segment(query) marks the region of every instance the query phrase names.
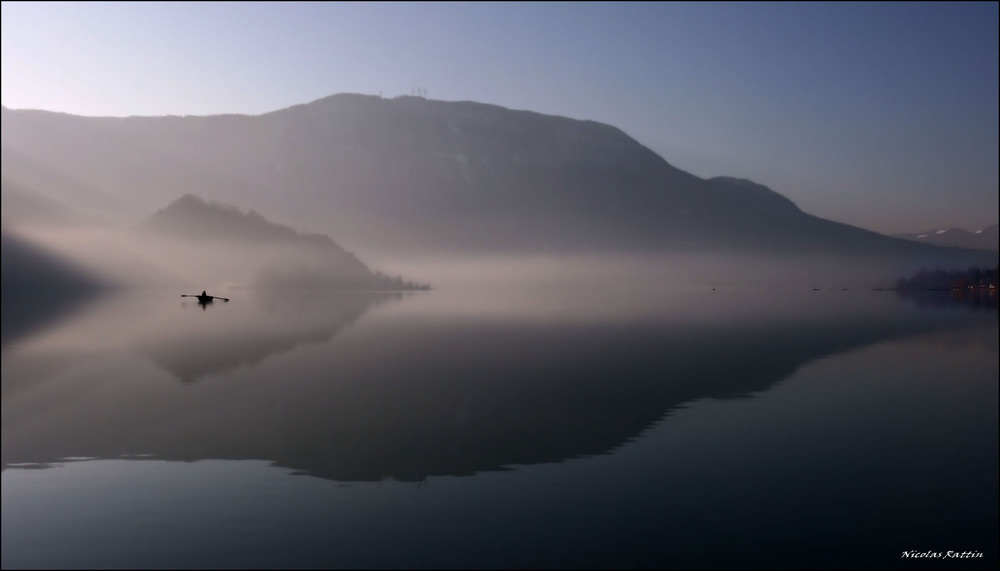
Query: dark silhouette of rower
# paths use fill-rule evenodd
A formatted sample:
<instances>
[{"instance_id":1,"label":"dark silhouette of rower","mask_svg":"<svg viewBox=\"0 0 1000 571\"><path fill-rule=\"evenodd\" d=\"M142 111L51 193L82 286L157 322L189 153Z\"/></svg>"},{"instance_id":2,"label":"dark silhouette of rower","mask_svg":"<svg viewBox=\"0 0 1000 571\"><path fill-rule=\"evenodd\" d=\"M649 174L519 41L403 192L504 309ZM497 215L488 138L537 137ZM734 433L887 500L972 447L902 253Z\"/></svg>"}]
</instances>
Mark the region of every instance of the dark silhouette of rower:
<instances>
[{"instance_id":1,"label":"dark silhouette of rower","mask_svg":"<svg viewBox=\"0 0 1000 571\"><path fill-rule=\"evenodd\" d=\"M206 290L202 290L201 294L182 294L181 297L193 297L197 298L197 301L204 309L207 304L211 303L216 299L228 302L229 298L222 297L209 295Z\"/></svg>"},{"instance_id":2,"label":"dark silhouette of rower","mask_svg":"<svg viewBox=\"0 0 1000 571\"><path fill-rule=\"evenodd\" d=\"M203 290L201 294L198 297L198 303L202 306L203 310L207 304L212 303L214 297L207 295L206 290Z\"/></svg>"}]
</instances>

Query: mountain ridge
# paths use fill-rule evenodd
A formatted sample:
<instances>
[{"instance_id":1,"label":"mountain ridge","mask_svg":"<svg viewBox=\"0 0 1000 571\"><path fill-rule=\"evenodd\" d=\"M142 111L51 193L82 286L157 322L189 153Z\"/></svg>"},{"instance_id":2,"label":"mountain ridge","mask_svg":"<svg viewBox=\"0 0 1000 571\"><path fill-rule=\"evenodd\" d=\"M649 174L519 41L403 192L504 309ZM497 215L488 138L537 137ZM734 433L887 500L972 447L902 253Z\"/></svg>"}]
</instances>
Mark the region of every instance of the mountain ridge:
<instances>
[{"instance_id":1,"label":"mountain ridge","mask_svg":"<svg viewBox=\"0 0 1000 571\"><path fill-rule=\"evenodd\" d=\"M17 180L18 168L7 172L11 153L44 163L63 177L117 196L124 211L147 212L182 191L271 213L304 227L331 232L355 246L402 255L446 253L558 254L579 252L636 253L691 251L907 259L911 263L990 263L981 251L932 248L810 215L771 188L735 177L699 178L678 168L613 125L473 102L444 102L412 96L390 99L358 94L339 94L259 115L237 115L100 118L4 110L4 174Z\"/></svg>"},{"instance_id":2,"label":"mountain ridge","mask_svg":"<svg viewBox=\"0 0 1000 571\"><path fill-rule=\"evenodd\" d=\"M917 242L947 247L957 247L993 251L1000 251L1000 225L995 224L971 232L967 229L954 227L934 229L916 233L905 233L895 234L892 236Z\"/></svg>"}]
</instances>

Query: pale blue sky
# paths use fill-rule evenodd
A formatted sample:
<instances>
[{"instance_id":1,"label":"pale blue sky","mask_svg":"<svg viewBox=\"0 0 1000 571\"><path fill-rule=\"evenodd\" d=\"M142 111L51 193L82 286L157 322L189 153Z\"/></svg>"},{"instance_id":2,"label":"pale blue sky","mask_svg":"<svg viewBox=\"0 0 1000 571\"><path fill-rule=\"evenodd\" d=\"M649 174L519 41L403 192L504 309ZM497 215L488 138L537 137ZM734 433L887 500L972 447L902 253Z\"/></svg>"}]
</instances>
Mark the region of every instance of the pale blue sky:
<instances>
[{"instance_id":1,"label":"pale blue sky","mask_svg":"<svg viewBox=\"0 0 1000 571\"><path fill-rule=\"evenodd\" d=\"M998 3L834 3L830 4L658 3L134 3L2 3L2 102L6 107L44 109L84 115L259 114L346 91L395 97L423 87L432 99L471 100L608 123L620 128L680 168L701 176L731 175L753 179L791 198L807 212L883 232L916 231L942 226L976 228L998 222L998 182L998 20Z\"/></svg>"}]
</instances>

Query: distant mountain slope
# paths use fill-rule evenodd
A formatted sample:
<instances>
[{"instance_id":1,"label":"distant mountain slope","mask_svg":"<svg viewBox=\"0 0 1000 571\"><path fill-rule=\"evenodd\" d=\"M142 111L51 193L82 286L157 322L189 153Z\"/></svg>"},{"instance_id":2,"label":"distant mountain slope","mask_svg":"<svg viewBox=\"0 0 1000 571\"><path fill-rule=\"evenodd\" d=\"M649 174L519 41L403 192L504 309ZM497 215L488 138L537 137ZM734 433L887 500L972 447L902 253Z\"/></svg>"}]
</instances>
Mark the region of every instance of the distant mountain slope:
<instances>
[{"instance_id":1,"label":"distant mountain slope","mask_svg":"<svg viewBox=\"0 0 1000 571\"><path fill-rule=\"evenodd\" d=\"M90 275L71 261L3 230L0 234L0 241L2 253L2 273L0 279L4 296L29 296L46 295L98 289L105 286L100 279Z\"/></svg>"},{"instance_id":2,"label":"distant mountain slope","mask_svg":"<svg viewBox=\"0 0 1000 571\"><path fill-rule=\"evenodd\" d=\"M0 208L3 224L7 227L22 225L60 226L84 224L91 221L85 216L21 184L11 181L4 177L0 183Z\"/></svg>"},{"instance_id":3,"label":"distant mountain slope","mask_svg":"<svg viewBox=\"0 0 1000 571\"><path fill-rule=\"evenodd\" d=\"M407 96L390 100L355 94L341 94L258 116L97 118L44 112L3 110L4 153L46 165L84 188L96 188L118 198L116 209L135 213L150 212L182 191L269 212L302 227L327 229L351 245L400 255L597 252L722 252L880 258L925 264L993 264L996 259L980 251L955 251L930 247L810 216L769 188L736 178L701 179L676 168L614 126L471 102L447 102ZM5 176L18 181L19 169L5 167Z\"/></svg>"},{"instance_id":4,"label":"distant mountain slope","mask_svg":"<svg viewBox=\"0 0 1000 571\"><path fill-rule=\"evenodd\" d=\"M315 248L324 248L352 259L361 267L361 263L347 253L327 235L301 233L290 227L270 222L254 210L244 211L233 205L206 200L190 194L186 194L152 215L141 227L145 230L176 237L202 241L234 241L240 243L271 243L290 244Z\"/></svg>"},{"instance_id":5,"label":"distant mountain slope","mask_svg":"<svg viewBox=\"0 0 1000 571\"><path fill-rule=\"evenodd\" d=\"M911 234L896 234L895 237L938 246L953 247L993 251L1000 251L1000 233L997 224L971 232L960 228L953 228L930 230L923 232Z\"/></svg>"},{"instance_id":6,"label":"distant mountain slope","mask_svg":"<svg viewBox=\"0 0 1000 571\"><path fill-rule=\"evenodd\" d=\"M371 270L354 255L345 250L326 235L302 233L290 227L270 222L254 210L244 211L235 206L203 199L187 193L166 207L156 212L138 228L142 233L190 242L193 257L203 250L213 249L215 255L236 256L254 260L258 265L255 281L256 286L275 287L386 289L421 289L421 287Z\"/></svg>"},{"instance_id":7,"label":"distant mountain slope","mask_svg":"<svg viewBox=\"0 0 1000 571\"><path fill-rule=\"evenodd\" d=\"M60 161L54 161L44 154L40 159L30 158L15 150L9 144L18 142L5 138L0 153L5 186L19 189L21 193L50 204L58 205L59 209L65 210L86 221L109 220L121 221L128 218L130 209L128 196L113 195L93 185L103 183L103 175L99 174L91 185L76 178L78 174L68 174L59 169L65 168ZM27 223L32 224L37 220L22 219L20 211L14 210L8 213L5 208L5 217L15 224ZM4 112L4 121L9 116Z\"/></svg>"},{"instance_id":8,"label":"distant mountain slope","mask_svg":"<svg viewBox=\"0 0 1000 571\"><path fill-rule=\"evenodd\" d=\"M3 230L0 234L0 293L2 297L3 314L0 323L0 343L5 344L44 325L108 285L60 256Z\"/></svg>"}]
</instances>

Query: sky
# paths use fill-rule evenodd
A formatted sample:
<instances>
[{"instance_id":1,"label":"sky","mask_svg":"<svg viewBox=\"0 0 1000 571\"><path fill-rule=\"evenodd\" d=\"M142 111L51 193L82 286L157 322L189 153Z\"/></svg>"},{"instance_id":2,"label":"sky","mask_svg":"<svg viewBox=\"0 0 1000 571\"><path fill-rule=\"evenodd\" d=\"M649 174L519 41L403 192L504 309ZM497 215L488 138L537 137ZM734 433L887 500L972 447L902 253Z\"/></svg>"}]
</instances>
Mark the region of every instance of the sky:
<instances>
[{"instance_id":1,"label":"sky","mask_svg":"<svg viewBox=\"0 0 1000 571\"><path fill-rule=\"evenodd\" d=\"M945 227L979 228L998 223L1000 102L998 98L998 2L778 3L504 3L329 3L261 2L239 3L48 3L2 2L2 105L15 109L41 109L89 116L259 114L345 92L395 97L425 90L427 98L450 101L468 100L615 125L677 167L701 177L736 176L767 185L811 214L885 233L916 232Z\"/></svg>"}]
</instances>

